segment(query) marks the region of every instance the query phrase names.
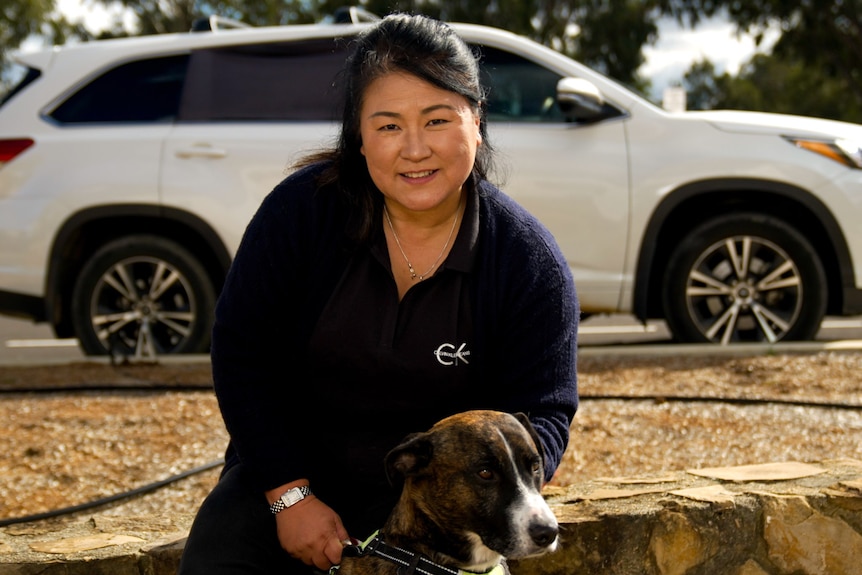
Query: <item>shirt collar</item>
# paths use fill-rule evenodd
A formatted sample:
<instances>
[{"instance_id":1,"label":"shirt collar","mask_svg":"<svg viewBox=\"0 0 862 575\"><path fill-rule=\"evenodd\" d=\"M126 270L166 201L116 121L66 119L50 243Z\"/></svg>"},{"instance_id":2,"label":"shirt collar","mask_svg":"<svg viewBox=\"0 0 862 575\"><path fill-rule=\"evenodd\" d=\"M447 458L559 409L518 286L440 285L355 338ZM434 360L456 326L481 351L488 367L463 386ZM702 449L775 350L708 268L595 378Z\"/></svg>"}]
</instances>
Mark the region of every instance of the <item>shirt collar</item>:
<instances>
[{"instance_id":1,"label":"shirt collar","mask_svg":"<svg viewBox=\"0 0 862 575\"><path fill-rule=\"evenodd\" d=\"M450 252L443 265L444 269L450 269L468 274L473 268L477 252L479 231L479 195L477 186L465 186L467 197L465 211L460 229Z\"/></svg>"},{"instance_id":2,"label":"shirt collar","mask_svg":"<svg viewBox=\"0 0 862 575\"><path fill-rule=\"evenodd\" d=\"M458 233L447 257L441 265L439 269L447 269L465 273L471 272L477 256L479 232L480 227L479 223L480 207L478 186L465 186L467 197L464 215ZM389 270L389 257L385 238L380 225L371 246L371 253Z\"/></svg>"}]
</instances>

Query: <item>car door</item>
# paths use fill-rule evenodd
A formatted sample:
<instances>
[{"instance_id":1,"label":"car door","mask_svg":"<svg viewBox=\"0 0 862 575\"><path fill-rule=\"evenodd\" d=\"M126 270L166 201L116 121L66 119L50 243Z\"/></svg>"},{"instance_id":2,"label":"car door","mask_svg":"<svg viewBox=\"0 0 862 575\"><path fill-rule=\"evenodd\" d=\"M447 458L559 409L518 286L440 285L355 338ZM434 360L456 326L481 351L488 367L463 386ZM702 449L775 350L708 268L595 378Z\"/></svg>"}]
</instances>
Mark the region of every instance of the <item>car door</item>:
<instances>
[{"instance_id":1,"label":"car door","mask_svg":"<svg viewBox=\"0 0 862 575\"><path fill-rule=\"evenodd\" d=\"M620 305L629 221L629 190L624 113L610 108L601 121L584 124L567 122L557 100L556 85L563 76L541 63L504 49L484 46L480 49L484 80L489 89L488 100L489 138L498 151L497 179L503 190L515 199L547 226L555 236L573 272L583 310L592 312L617 310Z\"/></svg>"},{"instance_id":2,"label":"car door","mask_svg":"<svg viewBox=\"0 0 862 575\"><path fill-rule=\"evenodd\" d=\"M187 210L203 219L220 234L230 253L235 253L246 225L264 197L289 171L291 164L301 156L331 143L336 134L337 96L333 82L344 61L344 53L332 38L211 48L196 51L191 54L178 120L164 146L161 194L163 204Z\"/></svg>"}]
</instances>

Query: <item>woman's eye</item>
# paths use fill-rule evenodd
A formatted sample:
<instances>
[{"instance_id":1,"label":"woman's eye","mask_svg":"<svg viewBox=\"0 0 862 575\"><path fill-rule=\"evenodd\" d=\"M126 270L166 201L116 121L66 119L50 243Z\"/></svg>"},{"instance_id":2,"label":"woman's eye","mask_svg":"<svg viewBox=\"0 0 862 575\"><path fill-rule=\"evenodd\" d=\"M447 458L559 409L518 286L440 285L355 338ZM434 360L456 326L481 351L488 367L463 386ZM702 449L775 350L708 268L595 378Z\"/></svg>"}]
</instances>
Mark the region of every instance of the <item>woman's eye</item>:
<instances>
[{"instance_id":1,"label":"woman's eye","mask_svg":"<svg viewBox=\"0 0 862 575\"><path fill-rule=\"evenodd\" d=\"M449 122L448 120L444 119L440 118L442 119L436 119L429 121L429 125L433 126L437 126L445 124Z\"/></svg>"}]
</instances>

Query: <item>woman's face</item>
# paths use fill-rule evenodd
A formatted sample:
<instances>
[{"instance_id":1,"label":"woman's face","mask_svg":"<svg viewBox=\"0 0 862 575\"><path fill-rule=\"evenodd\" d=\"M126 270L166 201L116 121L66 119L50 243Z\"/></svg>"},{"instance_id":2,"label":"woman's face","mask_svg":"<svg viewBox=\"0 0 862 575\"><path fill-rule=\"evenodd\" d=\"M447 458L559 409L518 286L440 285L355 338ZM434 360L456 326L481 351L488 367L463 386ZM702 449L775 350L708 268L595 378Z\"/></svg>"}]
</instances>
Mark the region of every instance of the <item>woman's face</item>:
<instances>
[{"instance_id":1,"label":"woman's face","mask_svg":"<svg viewBox=\"0 0 862 575\"><path fill-rule=\"evenodd\" d=\"M387 199L390 210L399 208L420 212L448 206L460 200L460 188L470 174L481 139L479 129L480 119L473 111L467 99L456 93L438 88L410 74L393 72L376 79L366 89L360 112L361 153L365 156L371 178Z\"/></svg>"}]
</instances>

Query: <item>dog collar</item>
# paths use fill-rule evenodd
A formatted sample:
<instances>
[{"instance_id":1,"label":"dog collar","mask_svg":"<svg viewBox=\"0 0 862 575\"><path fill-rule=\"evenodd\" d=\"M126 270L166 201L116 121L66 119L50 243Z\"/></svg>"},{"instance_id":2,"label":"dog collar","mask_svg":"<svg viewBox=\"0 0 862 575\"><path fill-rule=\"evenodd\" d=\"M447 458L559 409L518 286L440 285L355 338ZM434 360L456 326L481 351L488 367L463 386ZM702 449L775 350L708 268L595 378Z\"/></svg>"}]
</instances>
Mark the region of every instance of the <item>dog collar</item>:
<instances>
[{"instance_id":1,"label":"dog collar","mask_svg":"<svg viewBox=\"0 0 862 575\"><path fill-rule=\"evenodd\" d=\"M385 543L377 530L361 544L345 547L343 552L344 556L354 556L359 557L367 555L374 555L395 563L404 568L400 573L407 575L505 575L505 569L501 563L484 572L473 572L451 568L435 563L425 556L402 548ZM330 575L337 573L337 565L330 570Z\"/></svg>"}]
</instances>

